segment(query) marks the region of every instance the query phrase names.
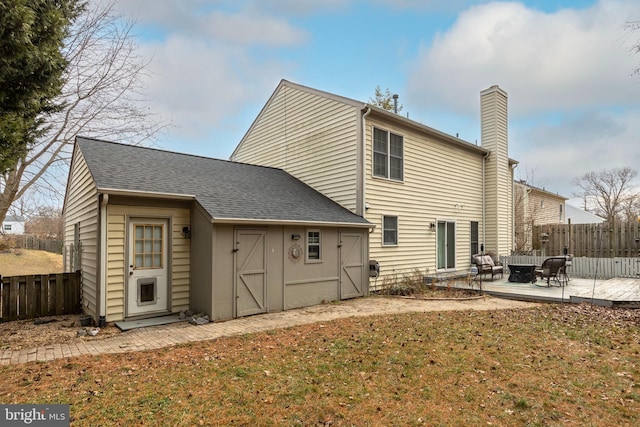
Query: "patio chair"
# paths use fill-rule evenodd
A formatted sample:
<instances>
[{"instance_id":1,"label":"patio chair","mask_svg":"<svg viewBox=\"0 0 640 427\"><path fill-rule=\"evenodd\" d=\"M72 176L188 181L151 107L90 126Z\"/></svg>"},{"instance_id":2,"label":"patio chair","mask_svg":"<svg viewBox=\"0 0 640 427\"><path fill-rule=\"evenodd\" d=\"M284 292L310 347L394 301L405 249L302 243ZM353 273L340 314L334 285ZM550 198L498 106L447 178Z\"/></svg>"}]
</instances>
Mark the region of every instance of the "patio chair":
<instances>
[{"instance_id":1,"label":"patio chair","mask_svg":"<svg viewBox=\"0 0 640 427\"><path fill-rule=\"evenodd\" d=\"M535 276L544 279L546 278L547 286L551 285L551 280L553 280L559 284L559 286L565 286L568 281L568 277L566 273L566 264L567 258L563 255L558 257L551 257L544 260L541 267L535 270Z\"/></svg>"},{"instance_id":2,"label":"patio chair","mask_svg":"<svg viewBox=\"0 0 640 427\"><path fill-rule=\"evenodd\" d=\"M504 266L498 262L494 262L493 258L489 255L476 254L472 256L474 264L478 267L478 275L491 274L491 280L499 274L502 279Z\"/></svg>"}]
</instances>

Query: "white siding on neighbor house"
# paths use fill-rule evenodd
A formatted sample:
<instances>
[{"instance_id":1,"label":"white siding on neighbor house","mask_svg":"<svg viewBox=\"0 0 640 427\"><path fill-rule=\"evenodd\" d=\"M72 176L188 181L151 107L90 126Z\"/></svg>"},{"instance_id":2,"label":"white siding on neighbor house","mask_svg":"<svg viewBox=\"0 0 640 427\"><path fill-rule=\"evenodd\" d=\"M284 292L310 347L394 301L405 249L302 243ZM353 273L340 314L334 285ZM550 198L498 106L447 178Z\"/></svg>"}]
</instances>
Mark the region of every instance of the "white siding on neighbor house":
<instances>
[{"instance_id":1,"label":"white siding on neighbor house","mask_svg":"<svg viewBox=\"0 0 640 427\"><path fill-rule=\"evenodd\" d=\"M72 166L70 171L69 184L65 195L64 214L64 245L66 256L65 272L71 269L70 260L70 247L74 242L74 230L75 224L79 224L80 240L82 244L81 260L82 278L82 305L86 313L94 316L98 315L97 302L98 242L98 199L96 187L81 152L76 147Z\"/></svg>"},{"instance_id":2,"label":"white siding on neighbor house","mask_svg":"<svg viewBox=\"0 0 640 427\"><path fill-rule=\"evenodd\" d=\"M25 228L24 218L20 217L15 217L11 215L7 215L1 225L0 229L0 233L9 234L24 234Z\"/></svg>"},{"instance_id":3,"label":"white siding on neighbor house","mask_svg":"<svg viewBox=\"0 0 640 427\"><path fill-rule=\"evenodd\" d=\"M367 119L366 138L366 201L369 207L365 218L377 226L370 235L370 257L381 264L381 277L395 272L400 275L413 275L417 269L423 274L436 272L436 231L430 228L430 224L439 220L454 221L456 225L456 270L468 270L470 257L470 221L482 222L482 153L464 149L430 136L407 129L391 126L373 118ZM373 126L395 133L404 137L404 178L403 182L374 177L372 173L372 138ZM382 241L382 215L398 216L398 246L385 248ZM377 283L381 284L382 277Z\"/></svg>"},{"instance_id":4,"label":"white siding on neighbor house","mask_svg":"<svg viewBox=\"0 0 640 427\"><path fill-rule=\"evenodd\" d=\"M495 86L482 92L481 97L481 133L482 147L492 152L486 161L485 177L486 209L485 249L500 255L509 255L512 247L513 233L512 205L513 187L512 170L509 165L508 148L507 97L505 92Z\"/></svg>"},{"instance_id":5,"label":"white siding on neighbor house","mask_svg":"<svg viewBox=\"0 0 640 427\"><path fill-rule=\"evenodd\" d=\"M108 236L107 247L107 322L123 320L125 316L125 297L127 243L126 230L128 216L143 217L155 217L170 218L171 229L170 268L170 309L173 313L189 309L190 257L190 240L182 236L182 228L190 225L190 209L149 207L122 205L107 205L108 221L107 232Z\"/></svg>"},{"instance_id":6,"label":"white siding on neighbor house","mask_svg":"<svg viewBox=\"0 0 640 427\"><path fill-rule=\"evenodd\" d=\"M280 168L286 171L353 212L356 211L357 186L358 114L357 108L339 101L283 84L270 101L245 136L230 160Z\"/></svg>"}]
</instances>

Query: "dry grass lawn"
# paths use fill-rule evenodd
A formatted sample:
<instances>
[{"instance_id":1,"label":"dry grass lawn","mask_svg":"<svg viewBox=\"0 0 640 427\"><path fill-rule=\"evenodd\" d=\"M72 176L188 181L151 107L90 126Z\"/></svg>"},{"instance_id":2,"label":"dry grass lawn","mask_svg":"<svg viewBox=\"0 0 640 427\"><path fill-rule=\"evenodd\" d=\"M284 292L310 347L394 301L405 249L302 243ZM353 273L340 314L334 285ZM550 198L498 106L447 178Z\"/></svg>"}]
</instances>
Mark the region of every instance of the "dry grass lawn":
<instances>
[{"instance_id":1,"label":"dry grass lawn","mask_svg":"<svg viewBox=\"0 0 640 427\"><path fill-rule=\"evenodd\" d=\"M153 351L87 357L0 367L0 403L70 403L73 426L169 426L217 425L258 426L628 426L640 425L640 311L608 309L583 305L545 305L531 309L490 311L432 312L344 319L280 330L201 342Z\"/></svg>"},{"instance_id":2,"label":"dry grass lawn","mask_svg":"<svg viewBox=\"0 0 640 427\"><path fill-rule=\"evenodd\" d=\"M63 273L63 265L62 255L38 250L14 249L6 252L0 252L0 276L10 276L40 274Z\"/></svg>"}]
</instances>

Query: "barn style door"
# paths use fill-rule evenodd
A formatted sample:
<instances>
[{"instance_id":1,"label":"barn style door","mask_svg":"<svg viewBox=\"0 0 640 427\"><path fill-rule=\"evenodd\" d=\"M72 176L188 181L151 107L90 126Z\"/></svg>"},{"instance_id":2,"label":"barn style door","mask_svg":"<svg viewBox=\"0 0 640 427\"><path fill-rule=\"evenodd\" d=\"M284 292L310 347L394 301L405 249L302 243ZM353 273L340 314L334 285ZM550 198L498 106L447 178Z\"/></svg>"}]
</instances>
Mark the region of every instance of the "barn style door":
<instances>
[{"instance_id":1,"label":"barn style door","mask_svg":"<svg viewBox=\"0 0 640 427\"><path fill-rule=\"evenodd\" d=\"M341 265L340 270L340 298L343 299L358 297L364 295L364 283L367 279L365 276L365 260L363 244L363 235L354 233L340 233L340 261Z\"/></svg>"},{"instance_id":2,"label":"barn style door","mask_svg":"<svg viewBox=\"0 0 640 427\"><path fill-rule=\"evenodd\" d=\"M240 317L267 312L266 299L267 279L266 230L246 230L238 229L236 232L235 263L235 317Z\"/></svg>"}]
</instances>

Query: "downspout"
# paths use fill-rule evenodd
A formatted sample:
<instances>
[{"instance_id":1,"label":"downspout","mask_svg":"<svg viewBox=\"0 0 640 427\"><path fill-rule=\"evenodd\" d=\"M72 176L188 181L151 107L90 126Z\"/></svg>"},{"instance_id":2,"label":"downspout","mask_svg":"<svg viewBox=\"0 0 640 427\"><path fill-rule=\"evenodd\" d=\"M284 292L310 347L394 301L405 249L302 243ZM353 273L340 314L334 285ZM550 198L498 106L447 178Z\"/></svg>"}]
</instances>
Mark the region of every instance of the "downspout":
<instances>
[{"instance_id":1,"label":"downspout","mask_svg":"<svg viewBox=\"0 0 640 427\"><path fill-rule=\"evenodd\" d=\"M99 313L98 326L104 327L106 323L107 294L106 290L108 274L107 261L107 207L109 199L109 194L102 194L102 199L100 205L100 260L101 276L99 294Z\"/></svg>"},{"instance_id":2,"label":"downspout","mask_svg":"<svg viewBox=\"0 0 640 427\"><path fill-rule=\"evenodd\" d=\"M508 255L512 255L516 246L515 229L516 222L515 213L515 208L516 208L515 204L516 198L515 191L514 178L515 174L514 172L518 165L518 163L512 165L511 176L511 187L512 201L511 228L512 240L510 254Z\"/></svg>"},{"instance_id":3,"label":"downspout","mask_svg":"<svg viewBox=\"0 0 640 427\"><path fill-rule=\"evenodd\" d=\"M488 151L482 158L482 245L486 244L486 196L485 179L486 181L485 174L486 174L485 169L486 160L490 154Z\"/></svg>"},{"instance_id":4,"label":"downspout","mask_svg":"<svg viewBox=\"0 0 640 427\"><path fill-rule=\"evenodd\" d=\"M362 194L361 207L362 217L365 218L366 210L366 117L372 112L371 107L367 107L367 111L362 115L362 132L361 149L362 157L361 161L362 171Z\"/></svg>"}]
</instances>

